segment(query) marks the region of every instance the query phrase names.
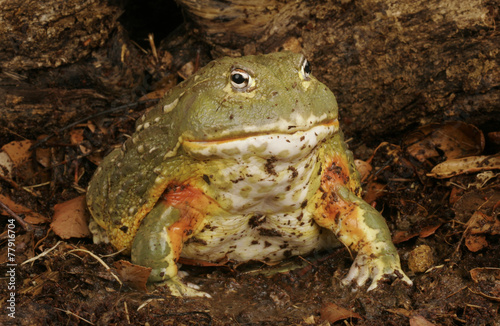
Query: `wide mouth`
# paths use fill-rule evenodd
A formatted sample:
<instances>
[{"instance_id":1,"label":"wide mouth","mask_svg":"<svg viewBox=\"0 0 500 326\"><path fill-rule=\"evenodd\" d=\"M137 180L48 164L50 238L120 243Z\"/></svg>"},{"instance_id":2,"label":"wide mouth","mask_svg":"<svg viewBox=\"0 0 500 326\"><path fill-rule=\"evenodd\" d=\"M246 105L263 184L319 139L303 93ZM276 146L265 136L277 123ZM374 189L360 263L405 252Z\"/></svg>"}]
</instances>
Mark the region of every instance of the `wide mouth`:
<instances>
[{"instance_id":1,"label":"wide mouth","mask_svg":"<svg viewBox=\"0 0 500 326\"><path fill-rule=\"evenodd\" d=\"M293 159L299 156L306 154L311 151L320 143L332 135L338 132L339 128L339 124L337 119L319 124L304 130L295 126L289 133L281 132L253 133L245 136L204 141L190 140L183 140L182 145L185 151L194 157L205 158L209 157L232 158L244 157L249 155L258 156L265 158L274 157L277 159Z\"/></svg>"}]
</instances>

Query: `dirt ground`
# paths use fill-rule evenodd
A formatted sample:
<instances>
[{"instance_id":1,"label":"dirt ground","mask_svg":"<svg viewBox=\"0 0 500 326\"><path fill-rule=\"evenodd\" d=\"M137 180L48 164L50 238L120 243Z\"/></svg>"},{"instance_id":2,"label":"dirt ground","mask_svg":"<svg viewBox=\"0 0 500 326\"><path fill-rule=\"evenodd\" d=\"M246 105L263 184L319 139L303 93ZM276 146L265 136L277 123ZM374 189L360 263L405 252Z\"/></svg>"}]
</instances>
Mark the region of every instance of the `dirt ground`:
<instances>
[{"instance_id":1,"label":"dirt ground","mask_svg":"<svg viewBox=\"0 0 500 326\"><path fill-rule=\"evenodd\" d=\"M108 151L111 144L120 143L131 128L140 111L130 110L126 113L102 118L98 125L108 128L105 136L90 122L82 124L53 137L46 143L29 151L29 155L14 170L13 178L1 177L2 201L30 222L31 228L21 226L5 209L1 220L2 232L1 245L2 275L8 275L1 284L2 308L0 323L19 325L268 325L442 325L499 325L500 279L499 233L500 185L497 170L487 168L442 179L427 176L431 167L449 153L442 139L457 139L456 131L474 127L463 124L450 126L431 126L440 135L430 143L441 149L437 155L429 155L429 137L411 138L426 133L422 128L396 145L386 141L374 149L351 139L351 145L357 157L369 163L373 170L364 176L365 198L383 212L397 245L404 269L415 283L411 288L398 281L381 284L378 289L366 293L366 287L355 290L339 285L353 260L345 248L293 258L280 266L251 265L208 267L183 265L181 270L187 272L186 280L199 286L213 298L174 298L163 288L139 291L117 281L112 274L116 274L116 262L130 257L114 253L112 246L94 245L89 237L62 239L51 229L50 221L54 213L54 204L63 202L82 194L96 166L94 162ZM43 167L43 161L60 159L60 164ZM495 145L488 142L484 154L496 150ZM11 292L15 299L15 305L10 305ZM50 180L57 180L59 187L54 187ZM90 252L103 260L101 264ZM31 262L23 264L27 259L36 257Z\"/></svg>"}]
</instances>

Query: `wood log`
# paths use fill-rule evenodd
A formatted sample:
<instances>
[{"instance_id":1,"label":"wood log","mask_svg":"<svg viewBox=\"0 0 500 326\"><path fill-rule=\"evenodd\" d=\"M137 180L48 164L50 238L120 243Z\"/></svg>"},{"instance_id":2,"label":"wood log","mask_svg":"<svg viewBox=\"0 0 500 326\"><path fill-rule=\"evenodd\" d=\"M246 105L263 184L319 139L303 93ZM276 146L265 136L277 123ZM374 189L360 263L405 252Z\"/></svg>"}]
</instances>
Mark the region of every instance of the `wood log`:
<instances>
[{"instance_id":1,"label":"wood log","mask_svg":"<svg viewBox=\"0 0 500 326\"><path fill-rule=\"evenodd\" d=\"M5 0L0 2L0 76L0 137L18 135L34 139L36 135L50 133L74 121L111 107L131 101L136 98L135 89L142 87L146 63L144 56L140 56L117 21L120 11L118 7L110 6L108 1L96 0L55 0L39 1Z\"/></svg>"},{"instance_id":2,"label":"wood log","mask_svg":"<svg viewBox=\"0 0 500 326\"><path fill-rule=\"evenodd\" d=\"M2 0L0 4L0 68L5 71L17 71L40 68L56 67L74 62L86 56L94 49L104 45L110 34L117 26L117 19L120 13L119 8L108 5L108 1L100 0L57 0L37 1L15 0Z\"/></svg>"},{"instance_id":3,"label":"wood log","mask_svg":"<svg viewBox=\"0 0 500 326\"><path fill-rule=\"evenodd\" d=\"M483 126L487 130L498 130L500 119L500 78L499 53L500 35L496 29L499 21L499 1L473 0L465 2L460 0L424 1L394 0L327 0L319 1L255 0L247 2L239 0L177 0L185 9L192 21L194 33L212 44L215 55L237 55L269 52L290 48L305 53L312 62L315 75L329 86L337 96L345 130L368 138L384 135L396 135L415 126L433 121L463 120ZM261 21L253 16L266 18Z\"/></svg>"}]
</instances>

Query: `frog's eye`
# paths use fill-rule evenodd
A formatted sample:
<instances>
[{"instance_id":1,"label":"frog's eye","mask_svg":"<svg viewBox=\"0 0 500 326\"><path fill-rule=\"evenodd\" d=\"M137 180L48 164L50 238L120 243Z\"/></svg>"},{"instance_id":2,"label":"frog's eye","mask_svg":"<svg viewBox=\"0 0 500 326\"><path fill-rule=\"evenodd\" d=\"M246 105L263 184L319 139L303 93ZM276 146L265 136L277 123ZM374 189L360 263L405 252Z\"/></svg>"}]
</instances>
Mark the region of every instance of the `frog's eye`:
<instances>
[{"instance_id":1,"label":"frog's eye","mask_svg":"<svg viewBox=\"0 0 500 326\"><path fill-rule=\"evenodd\" d=\"M301 70L301 74L304 80L308 80L310 79L310 75L312 71L311 68L310 64L307 59L304 59L303 63L302 64Z\"/></svg>"},{"instance_id":2,"label":"frog's eye","mask_svg":"<svg viewBox=\"0 0 500 326\"><path fill-rule=\"evenodd\" d=\"M245 91L251 87L253 83L253 78L245 71L237 68L231 71L231 84L234 90L241 91Z\"/></svg>"}]
</instances>

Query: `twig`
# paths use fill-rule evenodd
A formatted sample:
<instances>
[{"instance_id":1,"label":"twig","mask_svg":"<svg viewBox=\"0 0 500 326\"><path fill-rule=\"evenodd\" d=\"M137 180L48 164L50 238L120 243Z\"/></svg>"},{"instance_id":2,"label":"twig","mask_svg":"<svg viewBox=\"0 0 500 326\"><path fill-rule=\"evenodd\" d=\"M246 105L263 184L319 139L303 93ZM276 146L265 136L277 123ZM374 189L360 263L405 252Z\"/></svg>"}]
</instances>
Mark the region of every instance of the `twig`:
<instances>
[{"instance_id":1,"label":"twig","mask_svg":"<svg viewBox=\"0 0 500 326\"><path fill-rule=\"evenodd\" d=\"M25 264L29 263L33 261L35 261L46 255L57 247L62 241L58 241L53 247L49 249L44 251L40 254L39 255L27 260L22 263L21 262L21 266Z\"/></svg>"},{"instance_id":2,"label":"twig","mask_svg":"<svg viewBox=\"0 0 500 326\"><path fill-rule=\"evenodd\" d=\"M22 226L25 231L29 231L28 232L33 230L33 228L30 224L26 222L18 215L14 212L5 204L1 201L0 202L0 206L12 217Z\"/></svg>"},{"instance_id":3,"label":"twig","mask_svg":"<svg viewBox=\"0 0 500 326\"><path fill-rule=\"evenodd\" d=\"M127 305L127 304L124 300L123 304L124 302L124 308L127 321L128 324L130 324L130 319L128 310Z\"/></svg>"},{"instance_id":4,"label":"twig","mask_svg":"<svg viewBox=\"0 0 500 326\"><path fill-rule=\"evenodd\" d=\"M65 313L69 315L71 315L91 325L93 325L95 324L86 319L77 315L74 313L68 310L65 310L54 307L55 309Z\"/></svg>"}]
</instances>

